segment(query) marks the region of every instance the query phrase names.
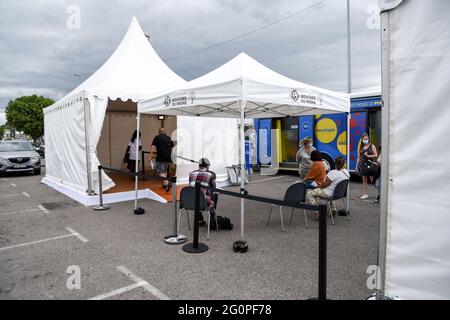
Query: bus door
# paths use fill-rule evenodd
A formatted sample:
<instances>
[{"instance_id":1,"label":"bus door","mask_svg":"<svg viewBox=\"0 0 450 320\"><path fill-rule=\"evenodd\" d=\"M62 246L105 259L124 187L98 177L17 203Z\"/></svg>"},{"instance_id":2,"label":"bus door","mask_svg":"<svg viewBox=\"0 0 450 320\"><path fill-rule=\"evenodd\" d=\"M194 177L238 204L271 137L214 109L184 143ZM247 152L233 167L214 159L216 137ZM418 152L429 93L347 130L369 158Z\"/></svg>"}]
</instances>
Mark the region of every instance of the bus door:
<instances>
[{"instance_id":1,"label":"bus door","mask_svg":"<svg viewBox=\"0 0 450 320\"><path fill-rule=\"evenodd\" d=\"M291 163L296 164L296 154L298 150L299 126L299 117L287 117L281 119L281 149L282 158L280 162L285 163Z\"/></svg>"},{"instance_id":2,"label":"bus door","mask_svg":"<svg viewBox=\"0 0 450 320\"><path fill-rule=\"evenodd\" d=\"M257 131L257 160L258 164L265 165L269 165L271 162L271 139L272 119L260 119L254 121L258 123L255 127Z\"/></svg>"}]
</instances>

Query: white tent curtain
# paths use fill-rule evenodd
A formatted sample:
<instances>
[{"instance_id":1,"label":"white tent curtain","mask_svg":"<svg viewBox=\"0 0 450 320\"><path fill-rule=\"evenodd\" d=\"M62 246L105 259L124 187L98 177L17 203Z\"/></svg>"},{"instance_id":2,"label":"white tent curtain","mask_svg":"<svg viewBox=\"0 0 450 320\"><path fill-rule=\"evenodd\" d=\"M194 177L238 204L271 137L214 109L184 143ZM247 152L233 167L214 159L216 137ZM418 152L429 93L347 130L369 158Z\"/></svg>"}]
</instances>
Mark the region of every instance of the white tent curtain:
<instances>
[{"instance_id":1,"label":"white tent curtain","mask_svg":"<svg viewBox=\"0 0 450 320\"><path fill-rule=\"evenodd\" d=\"M99 192L98 173L98 167L100 163L97 156L97 146L100 136L102 129L105 116L106 110L108 103L109 98L102 98L88 94L87 98L89 105L90 117L89 134L90 132L89 143L90 143L89 150L91 165L91 169L92 185L93 191L97 193ZM102 171L102 186L103 190L107 190L115 185L113 181Z\"/></svg>"},{"instance_id":2,"label":"white tent curtain","mask_svg":"<svg viewBox=\"0 0 450 320\"><path fill-rule=\"evenodd\" d=\"M177 116L177 131L173 134L172 139L178 142L172 153L172 158L177 165L177 173L178 183L183 184L188 182L189 173L194 170L198 169L198 164L182 159L177 156L197 161L204 157L208 158L211 163L211 170L216 173L217 181L219 185L227 183L228 175L226 167L239 163L238 152L239 148L238 141L238 121L234 119L212 118L197 118Z\"/></svg>"},{"instance_id":3,"label":"white tent curtain","mask_svg":"<svg viewBox=\"0 0 450 320\"><path fill-rule=\"evenodd\" d=\"M397 299L450 299L450 168L449 164L450 150L447 140L450 121L450 23L450 2L446 0L432 0L426 1L406 0L392 10L382 13L383 57L383 132L382 151L383 157L382 176L383 186L382 193L380 261L384 270L384 293L386 297Z\"/></svg>"},{"instance_id":4,"label":"white tent curtain","mask_svg":"<svg viewBox=\"0 0 450 320\"><path fill-rule=\"evenodd\" d=\"M87 188L86 154L85 135L84 108L85 97L83 93L61 101L58 105L53 105L53 107L45 110L44 124L44 128L46 160L46 178L50 179L82 192L86 192Z\"/></svg>"},{"instance_id":5,"label":"white tent curtain","mask_svg":"<svg viewBox=\"0 0 450 320\"><path fill-rule=\"evenodd\" d=\"M72 96L59 101L50 107L45 109L44 124L45 131L44 134L46 149L46 177L64 185L82 192L88 191L87 155L86 150L86 131L89 135L89 145L88 149L92 182L92 191L98 192L98 166L100 163L96 154L96 148L100 135L108 99L102 99L91 95L84 90L77 95ZM112 181L106 174L103 174L103 189L106 190L115 185ZM85 119L85 111L89 110L89 116Z\"/></svg>"}]
</instances>

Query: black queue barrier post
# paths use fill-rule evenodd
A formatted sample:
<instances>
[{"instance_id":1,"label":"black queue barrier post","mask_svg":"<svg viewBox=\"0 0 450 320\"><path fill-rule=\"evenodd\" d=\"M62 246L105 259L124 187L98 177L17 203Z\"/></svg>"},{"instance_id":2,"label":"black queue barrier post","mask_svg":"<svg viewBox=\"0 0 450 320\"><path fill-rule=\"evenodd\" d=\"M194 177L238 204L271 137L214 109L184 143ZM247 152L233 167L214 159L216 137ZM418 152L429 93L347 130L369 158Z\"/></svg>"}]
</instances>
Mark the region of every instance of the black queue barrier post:
<instances>
[{"instance_id":1,"label":"black queue barrier post","mask_svg":"<svg viewBox=\"0 0 450 320\"><path fill-rule=\"evenodd\" d=\"M98 179L99 187L99 205L93 207L94 210L97 211L101 211L108 210L110 207L108 205L104 205L103 203L103 199L102 180L102 169L103 169L101 165L98 166L99 176L99 181Z\"/></svg>"},{"instance_id":2,"label":"black queue barrier post","mask_svg":"<svg viewBox=\"0 0 450 320\"><path fill-rule=\"evenodd\" d=\"M309 300L327 300L327 213L328 215L327 205L320 205L319 214L319 263L318 270L318 298L312 298Z\"/></svg>"},{"instance_id":3,"label":"black queue barrier post","mask_svg":"<svg viewBox=\"0 0 450 320\"><path fill-rule=\"evenodd\" d=\"M208 246L202 243L199 243L198 239L199 237L199 227L200 205L200 194L201 192L200 187L200 183L198 180L195 184L195 207L194 220L193 243L189 243L183 246L183 251L187 252L188 253L199 253L206 252L209 248Z\"/></svg>"},{"instance_id":4,"label":"black queue barrier post","mask_svg":"<svg viewBox=\"0 0 450 320\"><path fill-rule=\"evenodd\" d=\"M171 235L165 237L163 241L167 244L175 245L173 244L181 244L186 242L187 240L186 236L179 234L178 233L177 226L178 222L177 221L178 217L177 198L177 186L176 182L177 180L176 176L172 176L170 180L172 184L172 200L174 205L173 232Z\"/></svg>"},{"instance_id":5,"label":"black queue barrier post","mask_svg":"<svg viewBox=\"0 0 450 320\"><path fill-rule=\"evenodd\" d=\"M320 205L319 224L319 279L318 300L326 300L327 290L327 210L327 205Z\"/></svg>"}]
</instances>

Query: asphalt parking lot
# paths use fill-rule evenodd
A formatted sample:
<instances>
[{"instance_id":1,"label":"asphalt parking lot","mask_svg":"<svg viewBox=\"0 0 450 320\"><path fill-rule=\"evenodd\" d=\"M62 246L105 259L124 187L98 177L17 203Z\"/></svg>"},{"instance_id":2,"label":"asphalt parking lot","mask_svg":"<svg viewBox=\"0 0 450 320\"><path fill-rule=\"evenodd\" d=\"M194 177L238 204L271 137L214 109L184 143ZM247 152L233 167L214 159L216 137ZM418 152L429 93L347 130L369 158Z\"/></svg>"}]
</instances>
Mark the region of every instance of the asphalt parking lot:
<instances>
[{"instance_id":1,"label":"asphalt parking lot","mask_svg":"<svg viewBox=\"0 0 450 320\"><path fill-rule=\"evenodd\" d=\"M137 216L132 213L133 202L126 202L112 205L109 211L94 211L40 183L41 176L0 176L0 299L304 299L317 296L318 223L309 219L310 228L306 230L303 212L295 211L293 223L289 223L290 209L283 210L286 232L282 234L278 210L274 210L270 225L266 225L270 205L247 200L245 225L249 251L244 254L232 252L232 242L240 238L240 199L221 196L216 214L229 217L235 227L230 231L211 231L211 239L206 241L206 228L200 228L200 241L209 245L209 251L201 254L190 254L183 252L181 246L163 244L163 237L172 232L173 204L162 204L149 200L143 200L138 204L147 211L144 215ZM361 184L352 181L350 194L351 218L336 217L336 224L328 227L328 297L332 299L366 299L372 292L366 287L367 267L376 263L378 246L379 206L373 202L375 190L369 187L369 200L359 200ZM290 175L263 177L254 174L248 187L248 193L281 199L286 189L297 177ZM192 230L188 231L185 215L181 221L181 230L192 242ZM79 270L81 287L74 286L73 278L77 273L72 270Z\"/></svg>"}]
</instances>

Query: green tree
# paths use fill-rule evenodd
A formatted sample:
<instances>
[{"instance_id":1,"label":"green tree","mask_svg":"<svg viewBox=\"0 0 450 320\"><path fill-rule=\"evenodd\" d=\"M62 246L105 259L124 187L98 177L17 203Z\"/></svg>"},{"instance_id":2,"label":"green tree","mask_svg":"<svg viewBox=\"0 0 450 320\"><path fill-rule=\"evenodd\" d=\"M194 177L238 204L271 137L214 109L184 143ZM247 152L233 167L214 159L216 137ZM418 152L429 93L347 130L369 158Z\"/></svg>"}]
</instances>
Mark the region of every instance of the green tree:
<instances>
[{"instance_id":1,"label":"green tree","mask_svg":"<svg viewBox=\"0 0 450 320\"><path fill-rule=\"evenodd\" d=\"M0 140L3 139L5 130L5 126L4 125L0 125Z\"/></svg>"},{"instance_id":2,"label":"green tree","mask_svg":"<svg viewBox=\"0 0 450 320\"><path fill-rule=\"evenodd\" d=\"M53 104L55 100L41 96L33 95L31 96L25 96L14 99L16 100L9 101L5 111L7 121L7 125L14 128L19 131L21 131L30 136L35 140L43 136L44 132L44 123L43 108L44 108Z\"/></svg>"}]
</instances>

